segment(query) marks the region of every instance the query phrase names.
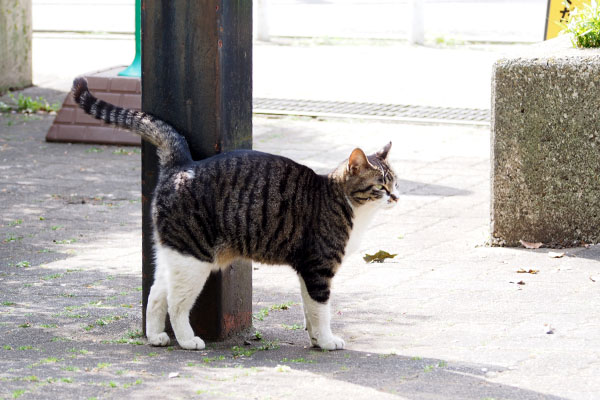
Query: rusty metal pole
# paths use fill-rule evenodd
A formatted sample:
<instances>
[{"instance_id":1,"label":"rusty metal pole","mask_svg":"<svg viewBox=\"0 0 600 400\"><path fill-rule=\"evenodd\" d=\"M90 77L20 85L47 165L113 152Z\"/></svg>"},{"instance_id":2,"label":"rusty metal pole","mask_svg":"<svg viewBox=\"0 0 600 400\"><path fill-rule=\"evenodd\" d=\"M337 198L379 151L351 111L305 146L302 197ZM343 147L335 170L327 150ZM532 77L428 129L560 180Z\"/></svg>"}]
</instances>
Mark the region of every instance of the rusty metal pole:
<instances>
[{"instance_id":1,"label":"rusty metal pole","mask_svg":"<svg viewBox=\"0 0 600 400\"><path fill-rule=\"evenodd\" d=\"M142 109L168 122L186 137L196 161L228 150L252 147L252 0L142 0ZM195 332L205 339L220 340L251 326L251 264L244 262L235 264L222 271L211 275L191 312L190 321ZM153 281L154 263L152 251L152 232L150 212L150 203L157 176L157 160L154 146L143 142L142 152L143 264L143 308L145 329L145 313L149 291Z\"/></svg>"}]
</instances>

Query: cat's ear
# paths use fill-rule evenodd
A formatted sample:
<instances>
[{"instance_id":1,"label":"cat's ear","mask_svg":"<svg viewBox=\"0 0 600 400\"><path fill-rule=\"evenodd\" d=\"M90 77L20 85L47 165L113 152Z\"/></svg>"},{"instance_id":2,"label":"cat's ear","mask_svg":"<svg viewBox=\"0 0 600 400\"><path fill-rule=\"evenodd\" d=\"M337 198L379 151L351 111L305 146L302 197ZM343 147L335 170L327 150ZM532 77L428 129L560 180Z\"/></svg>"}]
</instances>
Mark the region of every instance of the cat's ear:
<instances>
[{"instance_id":1,"label":"cat's ear","mask_svg":"<svg viewBox=\"0 0 600 400\"><path fill-rule=\"evenodd\" d=\"M359 173L363 169L374 168L372 164L368 160L366 154L359 148L354 149L349 158L347 167L348 171L351 175L355 175Z\"/></svg>"},{"instance_id":2,"label":"cat's ear","mask_svg":"<svg viewBox=\"0 0 600 400\"><path fill-rule=\"evenodd\" d=\"M390 149L391 149L392 142L390 141L388 144L383 147L383 149L382 149L376 153L376 156L381 159L386 160Z\"/></svg>"}]
</instances>

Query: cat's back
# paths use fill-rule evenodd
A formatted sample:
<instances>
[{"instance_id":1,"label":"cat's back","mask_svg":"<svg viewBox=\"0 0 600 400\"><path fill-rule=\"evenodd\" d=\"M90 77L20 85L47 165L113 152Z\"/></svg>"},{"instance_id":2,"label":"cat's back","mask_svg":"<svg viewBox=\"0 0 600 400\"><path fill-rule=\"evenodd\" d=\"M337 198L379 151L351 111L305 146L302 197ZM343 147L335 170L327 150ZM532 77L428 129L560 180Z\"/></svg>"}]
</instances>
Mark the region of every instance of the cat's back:
<instances>
[{"instance_id":1,"label":"cat's back","mask_svg":"<svg viewBox=\"0 0 600 400\"><path fill-rule=\"evenodd\" d=\"M307 228L318 220L318 212L322 207L326 179L307 167L281 156L249 150L242 150L225 153L193 163L164 175L155 195L155 218L157 229L161 238L182 252L190 252L198 258L212 261L214 255L211 249L228 248L236 254L266 262L284 262ZM178 241L174 237L187 238Z\"/></svg>"}]
</instances>

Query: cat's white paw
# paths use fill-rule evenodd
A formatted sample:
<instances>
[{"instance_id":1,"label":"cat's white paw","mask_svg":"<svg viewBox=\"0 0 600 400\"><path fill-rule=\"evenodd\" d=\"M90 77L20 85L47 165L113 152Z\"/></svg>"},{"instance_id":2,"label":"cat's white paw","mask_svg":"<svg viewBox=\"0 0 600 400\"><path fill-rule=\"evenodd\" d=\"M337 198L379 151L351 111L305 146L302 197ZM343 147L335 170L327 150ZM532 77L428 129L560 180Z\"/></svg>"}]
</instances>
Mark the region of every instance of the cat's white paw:
<instances>
[{"instance_id":1,"label":"cat's white paw","mask_svg":"<svg viewBox=\"0 0 600 400\"><path fill-rule=\"evenodd\" d=\"M189 340L179 341L178 342L181 347L188 350L201 350L205 348L205 343L201 338L196 336Z\"/></svg>"},{"instance_id":2,"label":"cat's white paw","mask_svg":"<svg viewBox=\"0 0 600 400\"><path fill-rule=\"evenodd\" d=\"M330 335L332 336L327 336L316 340L316 346L317 346L324 350L339 350L344 349L345 343L343 339L334 335ZM311 343L313 340L311 338ZM315 343L312 344L315 345Z\"/></svg>"},{"instance_id":3,"label":"cat's white paw","mask_svg":"<svg viewBox=\"0 0 600 400\"><path fill-rule=\"evenodd\" d=\"M161 333L153 335L149 335L147 336L148 342L150 345L155 346L166 346L170 343L170 339L167 333L163 332L161 332Z\"/></svg>"}]
</instances>

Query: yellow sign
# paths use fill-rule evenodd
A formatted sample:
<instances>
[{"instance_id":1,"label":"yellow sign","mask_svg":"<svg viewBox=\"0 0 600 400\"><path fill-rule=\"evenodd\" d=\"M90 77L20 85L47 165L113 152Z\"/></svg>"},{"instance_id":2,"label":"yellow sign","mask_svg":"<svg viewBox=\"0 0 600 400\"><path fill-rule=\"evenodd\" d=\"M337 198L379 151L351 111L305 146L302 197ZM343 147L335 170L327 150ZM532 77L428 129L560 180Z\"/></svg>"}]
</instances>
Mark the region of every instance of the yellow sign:
<instances>
[{"instance_id":1,"label":"yellow sign","mask_svg":"<svg viewBox=\"0 0 600 400\"><path fill-rule=\"evenodd\" d=\"M548 0L547 17L546 19L545 40L557 37L562 28L559 24L568 22L569 16L571 11L576 8L580 8L585 4L590 4L592 0Z\"/></svg>"}]
</instances>

